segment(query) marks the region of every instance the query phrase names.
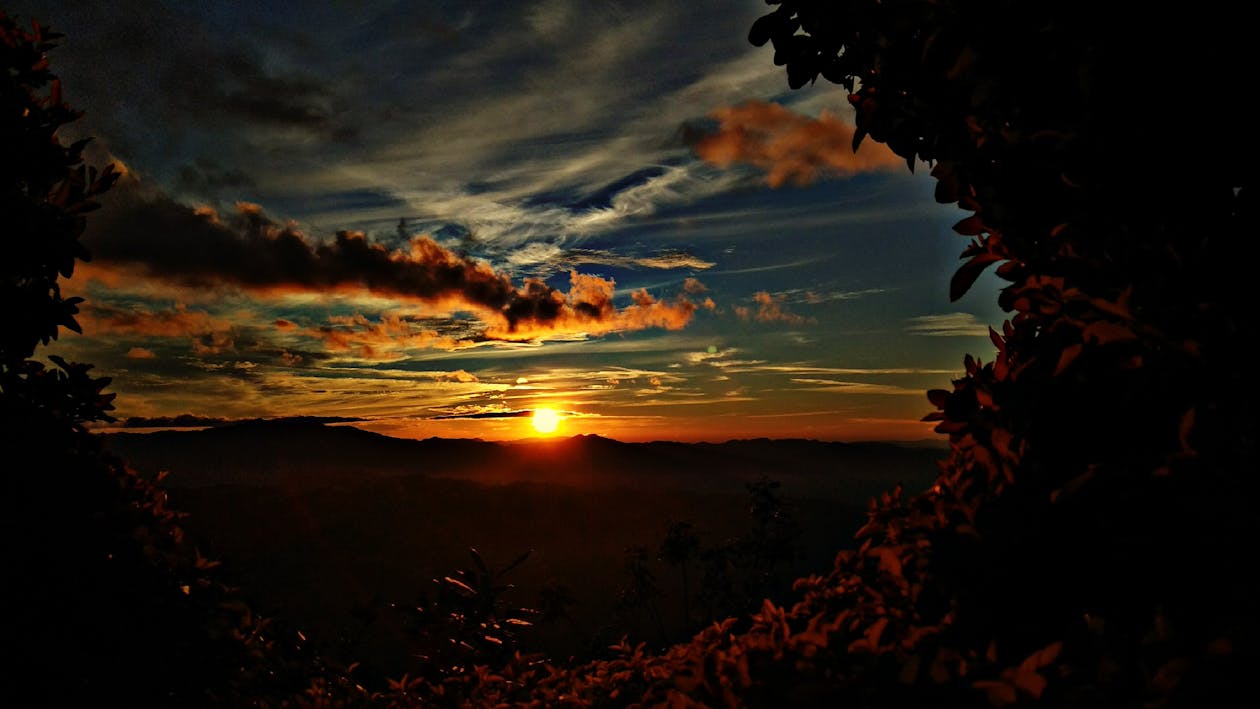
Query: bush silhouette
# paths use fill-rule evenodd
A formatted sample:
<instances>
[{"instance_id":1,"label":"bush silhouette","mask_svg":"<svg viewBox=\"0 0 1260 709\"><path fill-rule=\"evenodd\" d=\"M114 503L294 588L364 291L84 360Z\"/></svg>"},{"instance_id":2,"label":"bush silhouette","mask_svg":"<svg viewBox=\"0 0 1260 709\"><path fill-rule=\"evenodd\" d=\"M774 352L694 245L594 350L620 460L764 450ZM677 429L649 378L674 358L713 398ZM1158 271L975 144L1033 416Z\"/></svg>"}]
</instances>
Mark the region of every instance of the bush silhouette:
<instances>
[{"instance_id":1,"label":"bush silhouette","mask_svg":"<svg viewBox=\"0 0 1260 709\"><path fill-rule=\"evenodd\" d=\"M235 705L298 694L307 684L310 667L293 644L281 641L217 576L216 565L183 540L177 514L166 508L166 494L127 468L83 424L108 420L113 395L102 393L110 379L90 377L90 367L49 355L52 366L32 359L38 347L56 340L62 328L79 331L74 317L80 298L63 296L58 282L89 256L79 240L88 214L117 178L111 166L99 171L82 163L85 141L63 146L57 131L80 116L65 103L46 56L59 36L35 23L28 31L0 12L0 214L4 236L0 278L0 460L3 464L4 502L0 534L6 568L3 598L5 641L10 650L4 666L7 700L25 706L94 704L112 698L137 706Z\"/></svg>"}]
</instances>

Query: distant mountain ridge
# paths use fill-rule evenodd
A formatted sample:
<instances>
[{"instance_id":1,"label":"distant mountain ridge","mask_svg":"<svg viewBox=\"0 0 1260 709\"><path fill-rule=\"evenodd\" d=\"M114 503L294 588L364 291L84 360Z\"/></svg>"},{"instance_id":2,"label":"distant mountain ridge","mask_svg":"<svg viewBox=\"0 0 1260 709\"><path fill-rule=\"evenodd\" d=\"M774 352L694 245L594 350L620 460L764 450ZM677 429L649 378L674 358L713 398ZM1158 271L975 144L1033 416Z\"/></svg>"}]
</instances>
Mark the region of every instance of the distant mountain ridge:
<instances>
[{"instance_id":1,"label":"distant mountain ridge","mask_svg":"<svg viewBox=\"0 0 1260 709\"><path fill-rule=\"evenodd\" d=\"M940 450L887 443L846 443L793 439L752 439L713 443L628 443L593 435L503 443L469 439L399 439L345 425L329 426L317 421L290 419L246 422L198 430L107 434L108 446L147 476L167 470L166 486L183 488L228 485L305 489L350 485L369 480L416 475L462 479L488 484L527 482L593 488L645 485L706 491L730 491L762 476L783 482L786 489L802 495L851 498L855 494L875 494L901 481L910 489L925 487L935 476Z\"/></svg>"}]
</instances>

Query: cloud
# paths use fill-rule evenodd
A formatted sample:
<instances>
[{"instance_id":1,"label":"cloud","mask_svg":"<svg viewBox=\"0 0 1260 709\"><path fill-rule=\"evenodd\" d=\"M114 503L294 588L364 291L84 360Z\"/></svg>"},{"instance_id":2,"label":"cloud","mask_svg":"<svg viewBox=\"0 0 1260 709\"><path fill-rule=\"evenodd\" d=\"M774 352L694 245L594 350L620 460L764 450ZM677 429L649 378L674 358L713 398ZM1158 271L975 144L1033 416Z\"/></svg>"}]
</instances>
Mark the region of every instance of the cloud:
<instances>
[{"instance_id":1,"label":"cloud","mask_svg":"<svg viewBox=\"0 0 1260 709\"><path fill-rule=\"evenodd\" d=\"M878 395L909 395L920 396L924 393L922 389L862 382L842 381L828 379L798 378L793 377L790 381L811 386L805 391L828 392L847 394Z\"/></svg>"},{"instance_id":2,"label":"cloud","mask_svg":"<svg viewBox=\"0 0 1260 709\"><path fill-rule=\"evenodd\" d=\"M125 356L130 359L155 359L156 355L152 350L141 347L131 347L127 352Z\"/></svg>"},{"instance_id":3,"label":"cloud","mask_svg":"<svg viewBox=\"0 0 1260 709\"><path fill-rule=\"evenodd\" d=\"M104 304L84 305L84 312L80 319L85 328L90 334L107 335L135 335L145 337L197 337L216 332L223 333L231 331L233 325L228 321L211 315L205 311L189 310L186 306L177 305L173 308L154 311L141 307L124 309Z\"/></svg>"},{"instance_id":4,"label":"cloud","mask_svg":"<svg viewBox=\"0 0 1260 709\"><path fill-rule=\"evenodd\" d=\"M584 264L594 264L628 268L646 268L662 270L686 269L695 270L708 270L716 264L684 251L675 249L665 249L649 255L634 256L615 253L607 250L582 248L565 250L554 244L533 241L507 255L506 260L513 265L526 265L543 264L554 267L569 267Z\"/></svg>"},{"instance_id":5,"label":"cloud","mask_svg":"<svg viewBox=\"0 0 1260 709\"><path fill-rule=\"evenodd\" d=\"M431 420L468 419L487 419L528 417L533 415L533 409L521 409L517 410L501 408L474 406L457 407L453 412L430 417Z\"/></svg>"},{"instance_id":6,"label":"cloud","mask_svg":"<svg viewBox=\"0 0 1260 709\"><path fill-rule=\"evenodd\" d=\"M751 308L743 306L734 306L733 310L740 319L765 323L780 322L790 324L803 324L815 322L814 319L792 313L784 307L785 298L781 296L773 296L767 292L761 291L754 294L755 311Z\"/></svg>"},{"instance_id":7,"label":"cloud","mask_svg":"<svg viewBox=\"0 0 1260 709\"><path fill-rule=\"evenodd\" d=\"M811 304L819 304L834 301L843 301L854 300L871 295L883 294L889 292L889 288L875 287L857 290L842 290L822 291L808 290L804 291L802 298L804 302Z\"/></svg>"},{"instance_id":8,"label":"cloud","mask_svg":"<svg viewBox=\"0 0 1260 709\"><path fill-rule=\"evenodd\" d=\"M161 310L150 310L144 307L121 308L99 303L86 306L80 320L86 332L96 336L127 336L149 338L190 338L193 352L200 356L219 354L236 350L238 333L233 323L203 311L189 309L183 305ZM136 346L126 356L133 359L153 358L151 350Z\"/></svg>"},{"instance_id":9,"label":"cloud","mask_svg":"<svg viewBox=\"0 0 1260 709\"><path fill-rule=\"evenodd\" d=\"M939 315L925 315L908 319L906 331L912 334L926 336L946 336L950 337L961 336L987 337L989 333L989 326L977 320L973 314L959 312Z\"/></svg>"},{"instance_id":10,"label":"cloud","mask_svg":"<svg viewBox=\"0 0 1260 709\"><path fill-rule=\"evenodd\" d=\"M359 232L339 231L331 242L310 239L293 224L280 224L267 217L258 205L241 202L231 214L221 215L212 209L191 209L156 191L131 182L120 188L111 205L96 218L85 242L102 263L133 270L143 277L163 280L198 289L229 285L267 294L304 293L362 293L435 305L451 312L470 311L485 323L484 339L522 341L584 333L594 334L651 328L680 329L689 322L697 307L682 295L671 301L658 301L642 289L631 294L632 304L619 309L614 303L615 281L571 271L569 292L562 292L537 279L525 279L518 287L509 276L480 261L451 251L425 235L413 237L404 249L390 249Z\"/></svg>"},{"instance_id":11,"label":"cloud","mask_svg":"<svg viewBox=\"0 0 1260 709\"><path fill-rule=\"evenodd\" d=\"M736 163L751 164L765 171L767 183L774 188L790 182L799 185L807 184L821 177L852 174L892 168L905 163L884 146L866 140L855 155L851 148L855 128L824 111L817 120L795 113L778 104L750 101L741 105L716 109L709 115L720 123L717 131L699 139L693 148L702 159L720 168L727 168Z\"/></svg>"},{"instance_id":12,"label":"cloud","mask_svg":"<svg viewBox=\"0 0 1260 709\"><path fill-rule=\"evenodd\" d=\"M461 369L450 372L442 373L435 377L435 381L444 382L474 383L479 382L479 378L473 374Z\"/></svg>"},{"instance_id":13,"label":"cloud","mask_svg":"<svg viewBox=\"0 0 1260 709\"><path fill-rule=\"evenodd\" d=\"M527 278L517 297L502 308L503 317L491 322L484 335L490 339L519 341L544 338L554 332L586 333L592 335L652 328L679 330L689 323L698 306L681 294L672 301L657 300L643 288L631 293L632 304L619 309L614 304L615 280L570 271L570 290L566 295L537 280Z\"/></svg>"},{"instance_id":14,"label":"cloud","mask_svg":"<svg viewBox=\"0 0 1260 709\"><path fill-rule=\"evenodd\" d=\"M160 416L154 417L132 416L124 420L122 424L123 428L173 428L218 427L246 423L256 423L264 421L280 421L327 424L332 423L347 423L360 422L365 419L354 417L326 416L297 416L262 419L262 418L239 419L201 416L188 413L172 416Z\"/></svg>"},{"instance_id":15,"label":"cloud","mask_svg":"<svg viewBox=\"0 0 1260 709\"><path fill-rule=\"evenodd\" d=\"M712 365L717 366L717 362L713 360L723 360L727 357L734 354L740 350L733 348L719 349L715 346L710 346L707 351L695 352L688 352L684 354L685 359L691 364L699 364L704 362L708 362Z\"/></svg>"},{"instance_id":16,"label":"cloud","mask_svg":"<svg viewBox=\"0 0 1260 709\"><path fill-rule=\"evenodd\" d=\"M242 170L225 168L209 158L201 157L180 167L174 184L179 191L207 197L216 197L223 191L229 189L254 188L254 179Z\"/></svg>"},{"instance_id":17,"label":"cloud","mask_svg":"<svg viewBox=\"0 0 1260 709\"><path fill-rule=\"evenodd\" d=\"M805 364L789 364L778 365L765 365L758 367L756 371L791 374L838 375L846 376L851 375L954 375L958 372L953 369L913 368L853 368L817 366Z\"/></svg>"},{"instance_id":18,"label":"cloud","mask_svg":"<svg viewBox=\"0 0 1260 709\"><path fill-rule=\"evenodd\" d=\"M448 335L444 335L435 330L416 327L407 319L395 314L385 314L377 321L373 322L360 313L349 316L333 316L328 319L328 324L304 330L303 334L321 341L329 352L350 354L353 358L382 362L405 359L407 350L433 348L454 349L464 342Z\"/></svg>"}]
</instances>

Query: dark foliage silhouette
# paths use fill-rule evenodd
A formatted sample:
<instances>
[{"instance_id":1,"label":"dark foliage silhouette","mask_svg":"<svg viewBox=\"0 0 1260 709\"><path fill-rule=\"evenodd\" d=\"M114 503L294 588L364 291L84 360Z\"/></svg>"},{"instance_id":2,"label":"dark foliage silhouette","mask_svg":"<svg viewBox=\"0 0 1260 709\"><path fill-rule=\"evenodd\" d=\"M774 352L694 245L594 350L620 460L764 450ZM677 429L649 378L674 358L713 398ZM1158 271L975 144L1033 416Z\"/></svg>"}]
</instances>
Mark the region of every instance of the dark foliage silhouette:
<instances>
[{"instance_id":1,"label":"dark foliage silhouette","mask_svg":"<svg viewBox=\"0 0 1260 709\"><path fill-rule=\"evenodd\" d=\"M968 357L952 389L929 392L937 428L952 444L933 487L916 495L894 489L873 500L857 548L840 552L831 571L796 581L799 600L787 608L765 601L744 626L729 618L658 654L622 641L607 660L560 668L513 651L438 677L405 677L371 699L400 705L947 706L1224 706L1249 693L1246 658L1255 651L1257 590L1248 554L1256 542L1255 386L1245 345L1256 336L1243 241L1255 235L1257 134L1247 123L1248 22L1214 5L1099 13L1083 1L784 0L750 29L753 44L772 44L793 88L824 79L846 88L858 116L855 140L881 140L908 162L930 164L938 198L968 213L953 229L969 239L949 297L961 297L990 265L1004 282L998 302L1012 316L993 337L992 361ZM42 214L37 239L5 244L22 258L5 262L4 307L27 302L35 318L3 336L5 451L28 450L36 465L7 475L6 552L23 571L7 593L16 644L31 649L16 671L72 693L140 687L151 701L231 701L252 686L266 650L263 629L184 544L158 493L102 453L81 422L106 415L108 400L84 367L59 362L53 371L27 359L73 320L75 302L62 298L55 281L73 266L81 213L110 180L78 169L78 149L61 147L52 131L72 115L64 112L41 62L48 37L1 20L6 64L4 144L51 152L34 174L6 177L4 215ZM449 581L453 601L481 609L475 628L497 623L495 574L482 565ZM340 673L317 672L304 703L352 703L369 698ZM661 555L685 568L694 553L680 528ZM762 553L781 553L779 523L766 507ZM660 588L641 573L636 597L649 608ZM1183 115L1166 116L1155 108L1171 98ZM632 570L647 569L643 549L631 556ZM138 664L114 654L119 637Z\"/></svg>"},{"instance_id":2,"label":"dark foliage silhouette","mask_svg":"<svg viewBox=\"0 0 1260 709\"><path fill-rule=\"evenodd\" d=\"M957 705L1222 706L1247 693L1244 658L1255 648L1256 606L1251 564L1237 555L1255 544L1255 393L1245 345L1255 334L1242 241L1255 233L1257 133L1246 125L1246 22L1215 4L1192 8L1137 6L1100 13L1082 2L769 0L776 8L751 28L753 44L771 43L794 88L824 78L848 89L857 117L856 144L867 137L885 143L908 162L931 165L938 200L969 212L954 228L970 240L948 295L957 300L991 264L1005 283L998 302L1012 317L992 338L996 353L987 364L969 355L952 391L929 392L939 430L952 444L935 486L912 497L897 489L874 500L857 549L839 553L833 571L796 582L802 599L788 609L766 603L747 632L732 635L729 620L656 657L625 645L619 660L570 670L507 669L495 682L468 682L465 696L478 703L544 698L581 704L953 706ZM1183 111L1177 118L1157 113L1155 102L1174 95Z\"/></svg>"},{"instance_id":3,"label":"dark foliage silhouette","mask_svg":"<svg viewBox=\"0 0 1260 709\"><path fill-rule=\"evenodd\" d=\"M647 641L656 648L689 637L713 619L744 618L758 609L766 598L782 598L790 588L789 568L797 555L801 531L787 504L779 496L780 483L763 478L746 484L748 525L744 531L704 545L699 530L689 521L670 521L657 547L655 558L677 572L677 582L659 579L649 562L652 556L647 547L635 546L625 549L624 566L625 583L621 593L621 615L614 625L629 638ZM699 573L698 588L692 589L692 567ZM694 617L693 606L700 609L699 618Z\"/></svg>"},{"instance_id":4,"label":"dark foliage silhouette","mask_svg":"<svg viewBox=\"0 0 1260 709\"><path fill-rule=\"evenodd\" d=\"M1079 3L783 3L749 33L753 43L771 42L794 87L824 77L848 88L857 116L856 144L867 134L906 158L931 163L938 198L971 212L954 230L971 239L949 293L956 300L991 263L1005 282L998 303L1014 316L992 339L998 353L988 365L969 357L953 391L931 391L939 433L949 434L953 450L934 489L912 500L879 507L862 535L878 554L896 553L896 567L914 569L924 587L906 606L938 623L910 623L905 630L932 628L936 638L903 661L937 661L945 648L972 667L950 671L1000 703L1046 695L1057 701L1208 701L1229 686L1222 674L1239 669L1232 647L1250 644L1255 612L1245 575L1227 549L1256 540L1247 506L1254 497L1255 422L1240 338L1254 332L1234 248L1254 227L1254 176L1243 168L1257 157L1256 137L1242 125L1237 81L1245 61L1226 14L1145 12L1120 20L1094 17ZM1216 100L1195 143L1169 152L1156 147L1173 128L1150 113L1149 101L1168 85ZM1036 680L1038 663L1054 680ZM983 666L1008 669L991 679Z\"/></svg>"},{"instance_id":5,"label":"dark foliage silhouette","mask_svg":"<svg viewBox=\"0 0 1260 709\"><path fill-rule=\"evenodd\" d=\"M80 330L74 318L80 298L63 296L58 280L73 273L76 261L89 258L79 239L95 199L109 189L117 176L110 166L99 171L82 163L85 141L63 146L57 131L80 116L68 107L46 57L58 37L35 23L28 31L0 12L0 214L4 237L0 274L0 448L4 485L0 542L6 570L3 595L5 643L9 649L3 671L9 699L25 705L91 705L110 697L138 706L251 703L296 693L307 684L308 662L293 642L280 653L276 629L259 617L217 578L216 565L184 541L177 514L166 508L166 494L106 451L100 438L85 431L85 422L108 421L113 395L102 393L110 379L90 377L90 366L48 356L53 366L32 359L38 347L56 340L61 329Z\"/></svg>"}]
</instances>

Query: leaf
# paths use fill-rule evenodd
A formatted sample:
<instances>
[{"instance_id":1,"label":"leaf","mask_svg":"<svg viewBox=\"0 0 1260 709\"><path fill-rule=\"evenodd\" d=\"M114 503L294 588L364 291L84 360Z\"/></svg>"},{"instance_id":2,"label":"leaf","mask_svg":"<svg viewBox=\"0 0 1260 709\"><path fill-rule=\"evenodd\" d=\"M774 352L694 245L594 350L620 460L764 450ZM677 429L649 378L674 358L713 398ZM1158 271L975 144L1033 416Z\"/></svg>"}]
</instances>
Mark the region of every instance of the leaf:
<instances>
[{"instance_id":1,"label":"leaf","mask_svg":"<svg viewBox=\"0 0 1260 709\"><path fill-rule=\"evenodd\" d=\"M498 576L504 575L522 564L531 556L534 551L533 549L529 549L514 560L500 571L498 572Z\"/></svg>"},{"instance_id":2,"label":"leaf","mask_svg":"<svg viewBox=\"0 0 1260 709\"><path fill-rule=\"evenodd\" d=\"M991 264L1004 258L994 253L985 252L973 257L956 271L950 282L950 301L956 301L966 293L985 269Z\"/></svg>"},{"instance_id":3,"label":"leaf","mask_svg":"<svg viewBox=\"0 0 1260 709\"><path fill-rule=\"evenodd\" d=\"M894 576L903 576L902 563L896 549L889 547L880 545L872 547L867 556L877 557L879 561L879 570L885 571Z\"/></svg>"},{"instance_id":4,"label":"leaf","mask_svg":"<svg viewBox=\"0 0 1260 709\"><path fill-rule=\"evenodd\" d=\"M946 405L946 404L951 393L946 390L940 389L932 389L927 392L927 396L930 402L939 409L943 409Z\"/></svg>"},{"instance_id":5,"label":"leaf","mask_svg":"<svg viewBox=\"0 0 1260 709\"><path fill-rule=\"evenodd\" d=\"M1047 666L1054 662L1061 653L1063 646L1063 641L1057 641L1029 655L1020 665L1020 671L1036 670Z\"/></svg>"},{"instance_id":6,"label":"leaf","mask_svg":"<svg viewBox=\"0 0 1260 709\"><path fill-rule=\"evenodd\" d=\"M1195 427L1196 410L1192 405L1182 416L1179 426L1179 441L1183 453L1193 455L1196 451L1190 443L1190 435Z\"/></svg>"},{"instance_id":7,"label":"leaf","mask_svg":"<svg viewBox=\"0 0 1260 709\"><path fill-rule=\"evenodd\" d=\"M1017 699L1016 690L1014 686L1006 682L998 680L984 680L974 682L972 686L977 689L984 691L991 706L1000 708L1015 703Z\"/></svg>"},{"instance_id":8,"label":"leaf","mask_svg":"<svg viewBox=\"0 0 1260 709\"><path fill-rule=\"evenodd\" d=\"M454 587L464 595L469 597L478 595L477 591L462 581L450 576L443 577L444 582Z\"/></svg>"},{"instance_id":9,"label":"leaf","mask_svg":"<svg viewBox=\"0 0 1260 709\"><path fill-rule=\"evenodd\" d=\"M816 80L818 72L811 58L803 58L789 63L787 68L790 88L794 89L798 89Z\"/></svg>"},{"instance_id":10,"label":"leaf","mask_svg":"<svg viewBox=\"0 0 1260 709\"><path fill-rule=\"evenodd\" d=\"M1102 345L1132 341L1137 339L1136 335L1131 329L1120 324L1108 321L1098 321L1090 324L1082 331L1082 338L1088 343Z\"/></svg>"},{"instance_id":11,"label":"leaf","mask_svg":"<svg viewBox=\"0 0 1260 709\"><path fill-rule=\"evenodd\" d=\"M883 632L887 626L889 621L888 617L882 617L869 627L865 633L864 636L872 651L878 647L880 638Z\"/></svg>"},{"instance_id":12,"label":"leaf","mask_svg":"<svg viewBox=\"0 0 1260 709\"><path fill-rule=\"evenodd\" d=\"M961 235L968 236L979 236L988 231L979 215L973 214L973 215L963 219L957 223L952 227L955 232Z\"/></svg>"},{"instance_id":13,"label":"leaf","mask_svg":"<svg viewBox=\"0 0 1260 709\"><path fill-rule=\"evenodd\" d=\"M989 331L990 339L999 352L1003 352L1005 349L1005 343L1001 335L1000 335L990 326Z\"/></svg>"},{"instance_id":14,"label":"leaf","mask_svg":"<svg viewBox=\"0 0 1260 709\"><path fill-rule=\"evenodd\" d=\"M755 21L750 29L748 36L748 41L753 45L757 47L763 47L771 38L774 27L777 22L777 17L773 14L769 14L759 18Z\"/></svg>"},{"instance_id":15,"label":"leaf","mask_svg":"<svg viewBox=\"0 0 1260 709\"><path fill-rule=\"evenodd\" d=\"M476 548L470 547L469 552L470 556L475 564L482 573L489 573L487 566Z\"/></svg>"},{"instance_id":16,"label":"leaf","mask_svg":"<svg viewBox=\"0 0 1260 709\"><path fill-rule=\"evenodd\" d=\"M1063 348L1058 362L1054 371L1053 376L1058 377L1070 366L1081 353L1083 349L1083 344L1077 343Z\"/></svg>"}]
</instances>

